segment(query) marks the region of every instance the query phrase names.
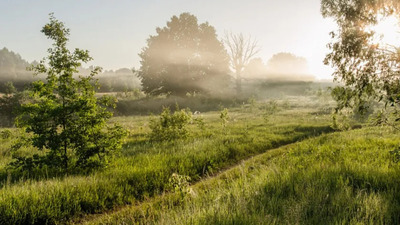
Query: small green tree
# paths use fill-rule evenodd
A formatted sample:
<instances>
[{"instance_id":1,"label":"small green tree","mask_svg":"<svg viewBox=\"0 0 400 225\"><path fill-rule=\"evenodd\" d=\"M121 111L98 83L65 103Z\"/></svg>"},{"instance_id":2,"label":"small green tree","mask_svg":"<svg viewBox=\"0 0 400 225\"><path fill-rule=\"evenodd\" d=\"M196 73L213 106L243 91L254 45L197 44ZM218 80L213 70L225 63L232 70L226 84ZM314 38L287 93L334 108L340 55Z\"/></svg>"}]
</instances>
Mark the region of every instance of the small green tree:
<instances>
[{"instance_id":1,"label":"small green tree","mask_svg":"<svg viewBox=\"0 0 400 225\"><path fill-rule=\"evenodd\" d=\"M152 119L150 122L150 127L152 131L150 138L153 140L164 141L168 141L181 138L185 138L189 136L189 132L187 126L192 119L192 113L188 110L181 110L177 107L176 111L172 114L169 108L164 108L158 119Z\"/></svg>"},{"instance_id":2,"label":"small green tree","mask_svg":"<svg viewBox=\"0 0 400 225\"><path fill-rule=\"evenodd\" d=\"M76 49L71 53L67 46L69 30L50 13L50 22L44 26L41 32L54 41L53 47L48 50L49 56L41 61L38 65L32 66L31 70L36 74L47 74L46 81L35 81L30 88L31 101L21 105L21 113L17 118L17 126L22 127L28 134L28 142L46 154L36 155L32 157L19 157L11 164L17 167L22 167L28 163L33 167L45 165L61 169L66 172L70 169L78 168L89 169L104 165L112 154L121 147L123 135L127 132L117 125L111 127L107 126L107 121L113 114L106 108L115 106L115 99L107 96L97 100L95 94L94 77L102 68L97 67L92 70L89 76L85 77L81 76L76 80L74 76L81 64L92 60L87 51Z\"/></svg>"}]
</instances>

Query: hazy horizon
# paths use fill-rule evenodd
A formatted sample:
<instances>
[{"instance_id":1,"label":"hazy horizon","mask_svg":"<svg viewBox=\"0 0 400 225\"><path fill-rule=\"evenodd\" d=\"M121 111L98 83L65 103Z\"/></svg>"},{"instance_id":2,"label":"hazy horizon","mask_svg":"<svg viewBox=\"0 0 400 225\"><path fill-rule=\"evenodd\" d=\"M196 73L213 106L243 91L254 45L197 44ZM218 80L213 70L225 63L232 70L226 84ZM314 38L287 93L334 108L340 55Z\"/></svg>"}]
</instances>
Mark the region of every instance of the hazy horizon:
<instances>
[{"instance_id":1,"label":"hazy horizon","mask_svg":"<svg viewBox=\"0 0 400 225\"><path fill-rule=\"evenodd\" d=\"M66 24L71 31L69 48L75 47L89 50L94 60L88 65L95 65L102 66L105 70L123 68L140 67L140 59L138 55L146 44L146 39L155 34L156 27L164 27L173 15L178 15L183 12L188 12L196 16L200 23L207 22L216 28L218 36L222 38L225 31L239 32L257 39L261 49L260 53L255 57L260 57L265 63L275 54L281 52L288 52L307 59L310 73L321 79L330 79L331 69L322 62L327 52L326 44L330 41L329 32L335 29L334 22L322 18L320 11L320 0L312 0L296 2L287 0L281 1L248 1L244 4L240 1L204 1L200 2L192 1L174 0L169 2L157 0L143 2L126 0L117 2L105 1L55 1L43 0L35 1L19 0L15 1L3 0L0 4L0 48L5 47L19 54L28 61L39 60L46 56L50 43L40 31L41 27L48 21L48 14L54 12L55 17Z\"/></svg>"}]
</instances>

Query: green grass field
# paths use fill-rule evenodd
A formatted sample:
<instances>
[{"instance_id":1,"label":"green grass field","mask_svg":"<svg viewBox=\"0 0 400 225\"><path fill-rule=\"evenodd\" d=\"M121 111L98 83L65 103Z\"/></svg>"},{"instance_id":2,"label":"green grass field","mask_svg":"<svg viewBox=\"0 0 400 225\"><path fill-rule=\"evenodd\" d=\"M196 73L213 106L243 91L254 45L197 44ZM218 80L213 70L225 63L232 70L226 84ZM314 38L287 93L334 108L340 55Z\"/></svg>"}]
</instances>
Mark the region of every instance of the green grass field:
<instances>
[{"instance_id":1,"label":"green grass field","mask_svg":"<svg viewBox=\"0 0 400 225\"><path fill-rule=\"evenodd\" d=\"M332 102L312 97L296 97L275 101L250 101L242 106L229 109L229 122L225 125L221 124L220 111L211 111L192 116L204 120L204 127L193 121L189 126L190 136L186 139L170 141L150 141L149 116L114 117L112 122L119 122L129 130L129 136L121 152L106 169L85 175L60 176L42 169L32 174L15 174L8 172L6 166L11 160L9 148L18 134L14 129L10 138L1 138L0 156L0 224L54 224L77 223L112 224L313 224L344 224L349 223L398 224L398 164L393 162L389 152L398 146L399 135L388 128L369 127L345 132L336 132L330 127ZM183 177L190 177L190 187L183 183L175 189L171 188L171 178L174 174ZM272 104L277 106L273 113L265 114ZM26 149L27 155L35 150Z\"/></svg>"},{"instance_id":2,"label":"green grass field","mask_svg":"<svg viewBox=\"0 0 400 225\"><path fill-rule=\"evenodd\" d=\"M399 134L389 129L375 128L365 128L363 129L323 135L300 142L271 150L244 162L227 171L193 185L189 191L183 197L178 193L164 195L141 204L126 207L106 214L89 217L83 222L87 224L396 224L400 223L399 210L400 197L399 184L400 180L399 165L392 162L389 152L399 145Z\"/></svg>"}]
</instances>

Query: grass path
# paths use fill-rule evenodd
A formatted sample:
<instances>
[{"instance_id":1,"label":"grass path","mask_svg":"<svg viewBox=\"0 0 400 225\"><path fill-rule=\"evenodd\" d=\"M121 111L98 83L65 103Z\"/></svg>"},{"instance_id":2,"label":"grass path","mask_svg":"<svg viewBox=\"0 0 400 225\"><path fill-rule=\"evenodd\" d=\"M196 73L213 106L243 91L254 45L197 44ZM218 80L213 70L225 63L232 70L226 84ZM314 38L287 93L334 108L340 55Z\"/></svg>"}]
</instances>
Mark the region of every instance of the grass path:
<instances>
[{"instance_id":1,"label":"grass path","mask_svg":"<svg viewBox=\"0 0 400 225\"><path fill-rule=\"evenodd\" d=\"M156 196L137 203L133 205L129 205L121 206L111 210L98 214L89 214L79 218L71 220L66 224L101 224L105 218L111 218L127 212L136 211L142 211L142 208L151 207L156 204L165 203L165 202L178 197L179 199L179 194L166 192L161 195ZM281 150L288 148L297 143L291 143L277 148L268 150L266 153L262 153L243 160L237 164L232 165L217 172L211 175L208 175L197 181L191 184L190 188L192 189L197 187L203 185L208 182L211 182L216 179L220 179L233 171L237 170L237 168L254 161L261 157L270 159L281 156L285 152Z\"/></svg>"},{"instance_id":2,"label":"grass path","mask_svg":"<svg viewBox=\"0 0 400 225\"><path fill-rule=\"evenodd\" d=\"M53 224L64 223L71 219L86 215L106 212L128 204L140 204L150 199L155 198L170 190L169 184L172 173L190 177L193 183L197 181L234 165L245 159L281 146L333 131L330 127L330 114L318 114L318 108L301 105L297 107L282 108L278 113L269 115L267 122L264 115L266 105L264 103L253 107L234 108L229 110L230 122L225 126L221 126L220 112L212 112L201 115L205 122L205 129L194 123L188 125L192 135L187 139L170 142L154 142L148 139L150 130L148 126L149 117L118 117L113 119L129 129L131 133L121 153L106 170L95 172L91 174L73 175L62 177L47 175L47 171L39 168L35 176L20 177L18 173L9 175L4 166L11 160L10 153L6 147L0 147L0 153L5 156L0 161L0 191L0 224ZM12 137L3 141L7 146L14 141ZM28 154L32 149L25 149Z\"/></svg>"},{"instance_id":3,"label":"grass path","mask_svg":"<svg viewBox=\"0 0 400 225\"><path fill-rule=\"evenodd\" d=\"M91 215L75 222L86 224L398 224L400 220L399 214L400 210L400 165L394 162L390 152L400 145L400 134L386 128L364 128L357 130L328 134L273 149L245 161L215 176L203 180L191 186L191 191L182 196L182 193L170 193L155 197L138 204L124 207L103 214Z\"/></svg>"},{"instance_id":4,"label":"grass path","mask_svg":"<svg viewBox=\"0 0 400 225\"><path fill-rule=\"evenodd\" d=\"M137 203L133 205L127 205L116 208L100 214L91 214L69 221L68 224L102 224L109 219L119 217L124 214L132 212L146 214L142 209L152 208L158 205L167 203L169 205L179 204L179 202L175 202L176 198L180 198L180 193L170 193L166 192L161 195L153 197ZM196 188L207 186L207 184L222 179L230 174L237 172L238 168L240 170L246 165L255 165L257 161L261 160L265 163L274 158L282 156L286 152L292 147L298 144L297 142L283 145L276 148L267 150L266 152L251 156L242 160L238 163L230 166L226 168L220 170L212 175L208 175L197 181L191 184L190 189L198 189ZM314 139L319 136L316 136L308 139ZM321 136L325 134L320 133ZM110 222L113 224L115 222Z\"/></svg>"}]
</instances>

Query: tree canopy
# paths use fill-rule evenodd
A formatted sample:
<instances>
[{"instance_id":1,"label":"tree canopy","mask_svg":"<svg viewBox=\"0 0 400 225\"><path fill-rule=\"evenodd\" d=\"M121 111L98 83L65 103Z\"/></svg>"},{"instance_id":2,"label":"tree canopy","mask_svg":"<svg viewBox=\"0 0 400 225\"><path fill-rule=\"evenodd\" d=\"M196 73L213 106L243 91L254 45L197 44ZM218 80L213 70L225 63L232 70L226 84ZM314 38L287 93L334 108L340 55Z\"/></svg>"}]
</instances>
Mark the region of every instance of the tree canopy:
<instances>
[{"instance_id":1,"label":"tree canopy","mask_svg":"<svg viewBox=\"0 0 400 225\"><path fill-rule=\"evenodd\" d=\"M267 65L269 72L269 73L282 74L307 74L308 72L308 64L306 59L302 57L297 56L291 53L282 52L280 53L274 54L271 59L268 60Z\"/></svg>"},{"instance_id":2,"label":"tree canopy","mask_svg":"<svg viewBox=\"0 0 400 225\"><path fill-rule=\"evenodd\" d=\"M244 69L242 75L245 78L260 78L264 77L265 79L267 72L267 68L262 59L260 58L252 58Z\"/></svg>"},{"instance_id":3,"label":"tree canopy","mask_svg":"<svg viewBox=\"0 0 400 225\"><path fill-rule=\"evenodd\" d=\"M139 74L142 84L144 92L155 95L160 94L167 94L184 95L188 93L199 92L205 92L215 90L229 82L229 58L223 44L218 40L215 29L207 23L203 23L199 24L195 16L188 13L182 13L179 17L174 15L165 27L156 29L157 35L151 36L147 41L147 45L139 55L141 59L141 66Z\"/></svg>"},{"instance_id":4,"label":"tree canopy","mask_svg":"<svg viewBox=\"0 0 400 225\"><path fill-rule=\"evenodd\" d=\"M92 84L95 76L102 68L95 67L89 76L80 76L77 80L73 76L82 64L92 59L89 55L88 51L76 49L72 52L67 48L69 30L51 14L49 23L45 25L41 31L53 42L53 47L48 49L49 55L38 64L31 67L35 74L47 74L46 81L40 80L33 82L30 91L31 99L21 105L21 113L17 119L17 125L30 134L17 143L16 147L26 144L31 144L44 154L32 154L28 156L20 155L17 151L13 155L16 160L11 164L15 167L29 170L35 167L46 165L52 168L59 168L65 171L78 168L85 169L91 169L96 166L103 166L107 161L109 156L121 147L121 139L125 131L119 126L107 127L107 120L113 115L106 107L113 106L113 99L105 97L101 99L95 98L95 88Z\"/></svg>"},{"instance_id":5,"label":"tree canopy","mask_svg":"<svg viewBox=\"0 0 400 225\"><path fill-rule=\"evenodd\" d=\"M331 32L332 41L328 46L331 51L325 58L325 63L331 65L335 68L334 79L343 83L344 87L337 87L333 92L335 97L339 104L337 110L345 108L353 108L362 113L368 110L370 102L375 100L385 102L384 111L389 110L391 115L395 116L394 120L398 120L399 115L398 109L400 105L400 52L399 45L395 46L385 45L374 40L376 35L374 30L369 28L374 25L378 24L380 20L391 15L398 17L400 16L400 1L396 0L321 0L321 11L323 16L333 18L338 26L338 30Z\"/></svg>"}]
</instances>

